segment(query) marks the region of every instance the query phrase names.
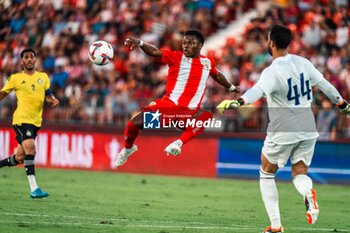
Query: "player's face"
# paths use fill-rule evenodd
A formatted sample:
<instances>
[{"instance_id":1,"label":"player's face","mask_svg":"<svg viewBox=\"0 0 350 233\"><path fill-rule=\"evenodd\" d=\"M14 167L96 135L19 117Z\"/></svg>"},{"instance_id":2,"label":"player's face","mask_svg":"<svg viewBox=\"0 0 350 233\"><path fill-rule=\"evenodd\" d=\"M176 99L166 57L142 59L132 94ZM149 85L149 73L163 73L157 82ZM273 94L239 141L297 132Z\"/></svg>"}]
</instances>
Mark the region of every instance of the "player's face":
<instances>
[{"instance_id":1,"label":"player's face","mask_svg":"<svg viewBox=\"0 0 350 233\"><path fill-rule=\"evenodd\" d=\"M202 45L197 39L195 36L191 36L185 35L182 41L182 49L186 57L197 57L199 56Z\"/></svg>"},{"instance_id":2,"label":"player's face","mask_svg":"<svg viewBox=\"0 0 350 233\"><path fill-rule=\"evenodd\" d=\"M30 52L26 52L25 54L24 52L23 58L21 60L21 64L23 65L24 69L31 71L34 70L35 65L36 61L36 57L35 57L34 53Z\"/></svg>"}]
</instances>

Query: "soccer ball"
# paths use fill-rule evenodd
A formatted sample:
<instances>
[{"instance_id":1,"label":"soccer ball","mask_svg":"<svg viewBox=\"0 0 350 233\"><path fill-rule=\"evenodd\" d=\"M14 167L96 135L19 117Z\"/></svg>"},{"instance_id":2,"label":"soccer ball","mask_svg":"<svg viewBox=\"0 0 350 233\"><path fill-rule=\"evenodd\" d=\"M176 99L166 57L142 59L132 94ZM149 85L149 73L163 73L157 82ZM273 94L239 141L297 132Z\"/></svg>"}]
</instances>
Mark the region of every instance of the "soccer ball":
<instances>
[{"instance_id":1,"label":"soccer ball","mask_svg":"<svg viewBox=\"0 0 350 233\"><path fill-rule=\"evenodd\" d=\"M94 42L90 45L88 55L91 62L97 65L105 65L109 63L110 63L113 58L114 53L113 48L108 42L100 40L101 41L96 41Z\"/></svg>"}]
</instances>

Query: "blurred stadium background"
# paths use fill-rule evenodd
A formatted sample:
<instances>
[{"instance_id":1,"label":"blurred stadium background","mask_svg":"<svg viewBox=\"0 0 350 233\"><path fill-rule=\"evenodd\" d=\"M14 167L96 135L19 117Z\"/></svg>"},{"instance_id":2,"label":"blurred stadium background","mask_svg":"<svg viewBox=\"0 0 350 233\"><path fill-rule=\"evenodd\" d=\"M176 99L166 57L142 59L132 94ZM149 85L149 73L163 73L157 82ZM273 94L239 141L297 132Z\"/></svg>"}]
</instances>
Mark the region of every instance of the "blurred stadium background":
<instances>
[{"instance_id":1,"label":"blurred stadium background","mask_svg":"<svg viewBox=\"0 0 350 233\"><path fill-rule=\"evenodd\" d=\"M222 100L233 96L210 80L202 107L214 110L216 119L222 120L224 127L205 133L185 146L180 157L166 157L163 150L168 143L175 139L179 132L170 130L156 131L145 130L136 141L140 149L122 168L116 170L112 162L123 145L123 130L126 122L133 113L164 93L167 70L164 65L148 57L139 50L130 51L122 45L124 39L132 35L161 47L180 50L182 33L191 28L199 29L205 36L206 40L202 53L215 59L220 70L244 91L257 81L262 70L271 63L271 59L266 50L266 33L274 23L288 24L294 34L294 40L290 47L290 52L307 57L342 94L346 99L350 99L350 50L349 39L350 13L348 0L194 0L190 1L168 0L128 0L0 0L0 87L4 85L9 74L20 71L19 54L22 49L32 46L38 53L37 69L47 72L51 79L52 90L61 103L58 109L45 108L43 128L38 135L36 165L47 168L95 170L203 177L228 177L258 179L259 160L267 119L264 100L250 107L220 115L215 112L215 106ZM102 220L96 224L110 225L116 222L122 225L126 222L142 220L142 227L134 226L128 231L121 227L122 232L175 232L257 232L267 220L259 218L264 214L257 183L238 182L233 184L222 180L215 184L208 180L199 182L189 179L178 181L168 179L160 181L146 176L136 177L118 174L111 178L111 173L99 173L37 169L41 180L52 196L43 208L33 203L26 208L27 200L23 200L22 193L26 191L25 180L18 169L1 169L1 187L10 186L9 190L1 188L0 195L4 197L15 196L15 201L7 201L1 207L1 223L16 223L17 227L0 228L0 232L46 232L50 229L54 232L88 232L110 232L92 224L99 218L119 218L108 221ZM314 89L314 110L319 129L323 133L317 145L310 175L316 182L326 184L335 183L350 184L350 119L338 113L319 91ZM326 231L342 231L331 227L350 228L344 216L348 216L348 208L349 186L320 186L324 191L323 201L330 203L323 212L328 214L320 224L321 228L289 228L287 232ZM5 158L13 152L17 144L11 125L11 116L17 104L13 93L0 103L0 158ZM94 40L105 40L113 45L115 54L113 63L102 67L94 66L88 61L87 48ZM180 211L162 225L173 224L175 228L157 226L165 213L157 198L164 201L171 209ZM169 200L189 205L188 210L199 208L208 201L206 192L214 197L204 212L189 214ZM282 186L282 196L293 195L281 211L297 208L293 203L301 203L296 194ZM278 174L278 179L290 180L289 165ZM242 206L232 206L225 203L217 207L217 201L230 198ZM143 216L134 213L149 207L151 202L152 214ZM188 231L177 227L187 221L194 221ZM120 199L122 204L117 209L118 213L113 214L113 205L119 201L112 198ZM230 219L237 219L246 226L231 225ZM120 197L113 195L115 187L126 196ZM233 208L247 214L231 216ZM30 220L45 228L31 228ZM287 221L290 226L296 221L293 214ZM207 226L200 219L205 215L207 224L223 224ZM62 223L59 228L52 227L68 218L70 222ZM158 185L152 186L143 186L149 180ZM160 190L161 198L149 190ZM181 194L193 199L181 200ZM200 192L204 199L192 194ZM85 191L93 186L97 191ZM153 229L152 225L154 219L158 219ZM138 196L141 189L146 194ZM215 213L225 208L221 215ZM57 214L45 216L46 212ZM20 210L16 214L11 208ZM132 180L132 185L124 181ZM73 205L75 211L69 212ZM208 190L201 190L208 185ZM152 216L160 211L160 215Z\"/></svg>"},{"instance_id":2,"label":"blurred stadium background","mask_svg":"<svg viewBox=\"0 0 350 233\"><path fill-rule=\"evenodd\" d=\"M10 74L20 70L19 54L22 49L32 46L38 53L37 69L47 72L51 79L52 90L62 104L54 110L47 106L44 112L44 126L38 138L39 150L37 164L45 166L114 170L112 160L123 145L123 129L130 116L151 101L161 96L164 92L167 69L164 65L147 56L139 49L131 51L123 45L123 40L131 34L157 46L180 50L182 33L191 28L199 29L205 35L206 41L203 53L215 59L220 70L234 83L240 86L243 92L257 82L260 72L272 61L266 50L266 33L274 23L288 24L295 35L289 51L309 58L331 83L337 87L347 100L350 96L350 61L349 30L350 18L349 1L339 0L268 1L264 0L203 0L187 1L165 0L160 1L142 0L121 1L113 0L98 1L92 0L2 0L0 4L0 86L3 86ZM220 119L223 123L221 128L204 133L202 137L188 144L184 150L185 159L191 160L187 171L178 172L181 161L159 170L157 163L170 164L163 156L162 147L179 133L175 131L159 132L147 131L136 141L144 148L136 158L125 167L126 171L207 176L230 175L232 170L255 171L267 121L266 104L263 100L250 107L220 115L215 111L215 107L222 99L234 97L210 80L202 107L213 110L216 119ZM316 88L314 94L314 108L319 129L322 133L320 145L315 157L325 162L334 157L337 165L333 167L327 162L314 163L321 169L329 169L343 178L350 176L349 165L350 120L340 114ZM11 128L11 117L17 103L13 93L0 103L0 156L5 157L12 152L16 144ZM114 62L104 66L95 66L88 60L87 49L94 40L106 40L113 45L115 53ZM200 157L196 148L206 142L205 164L196 162ZM251 143L251 147L239 146L237 150L232 144L243 145L244 141ZM151 161L152 167L145 166L143 160ZM329 170L319 170L328 175ZM322 177L318 181L325 182ZM191 168L196 163L196 169Z\"/></svg>"}]
</instances>

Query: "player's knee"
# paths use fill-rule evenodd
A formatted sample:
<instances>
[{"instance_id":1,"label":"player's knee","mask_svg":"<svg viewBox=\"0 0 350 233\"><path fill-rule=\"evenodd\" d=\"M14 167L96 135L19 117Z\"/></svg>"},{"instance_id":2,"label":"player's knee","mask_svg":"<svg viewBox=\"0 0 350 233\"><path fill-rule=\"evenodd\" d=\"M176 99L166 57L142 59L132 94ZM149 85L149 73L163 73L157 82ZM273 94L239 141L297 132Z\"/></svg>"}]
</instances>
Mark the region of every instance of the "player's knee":
<instances>
[{"instance_id":1,"label":"player's knee","mask_svg":"<svg viewBox=\"0 0 350 233\"><path fill-rule=\"evenodd\" d=\"M141 129L143 125L142 118L142 114L138 114L136 115L131 119L128 121L127 125L132 125L136 127Z\"/></svg>"},{"instance_id":2,"label":"player's knee","mask_svg":"<svg viewBox=\"0 0 350 233\"><path fill-rule=\"evenodd\" d=\"M292 166L292 177L296 176L297 175L303 174L307 174L308 170L308 166L305 165L303 161L299 161L299 162L293 165Z\"/></svg>"},{"instance_id":3,"label":"player's knee","mask_svg":"<svg viewBox=\"0 0 350 233\"><path fill-rule=\"evenodd\" d=\"M274 164L268 161L268 160L264 154L262 154L261 157L261 170L262 170L268 173L276 173L278 169L279 168L277 164Z\"/></svg>"},{"instance_id":4,"label":"player's knee","mask_svg":"<svg viewBox=\"0 0 350 233\"><path fill-rule=\"evenodd\" d=\"M25 149L25 154L35 155L36 154L36 150L35 145L31 146L27 146Z\"/></svg>"},{"instance_id":5,"label":"player's knee","mask_svg":"<svg viewBox=\"0 0 350 233\"><path fill-rule=\"evenodd\" d=\"M23 164L25 155L22 153L20 154L16 154L15 159L17 162L17 163L22 164Z\"/></svg>"}]
</instances>

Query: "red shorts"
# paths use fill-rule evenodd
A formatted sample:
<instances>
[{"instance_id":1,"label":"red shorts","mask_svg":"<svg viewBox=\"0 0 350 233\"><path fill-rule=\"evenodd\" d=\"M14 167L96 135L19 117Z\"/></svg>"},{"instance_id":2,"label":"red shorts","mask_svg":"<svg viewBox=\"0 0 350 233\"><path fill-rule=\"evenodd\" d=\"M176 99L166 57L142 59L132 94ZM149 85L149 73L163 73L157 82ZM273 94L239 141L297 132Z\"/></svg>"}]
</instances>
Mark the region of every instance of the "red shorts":
<instances>
[{"instance_id":1,"label":"red shorts","mask_svg":"<svg viewBox=\"0 0 350 233\"><path fill-rule=\"evenodd\" d=\"M162 123L164 118L165 122L180 120L191 119L195 114L198 110L197 109L193 110L188 108L189 107L178 106L168 98L166 97L161 98L163 99L158 99L153 101L142 110L145 112L155 112L158 110L162 115L160 116L161 120Z\"/></svg>"}]
</instances>

